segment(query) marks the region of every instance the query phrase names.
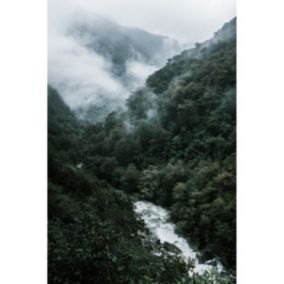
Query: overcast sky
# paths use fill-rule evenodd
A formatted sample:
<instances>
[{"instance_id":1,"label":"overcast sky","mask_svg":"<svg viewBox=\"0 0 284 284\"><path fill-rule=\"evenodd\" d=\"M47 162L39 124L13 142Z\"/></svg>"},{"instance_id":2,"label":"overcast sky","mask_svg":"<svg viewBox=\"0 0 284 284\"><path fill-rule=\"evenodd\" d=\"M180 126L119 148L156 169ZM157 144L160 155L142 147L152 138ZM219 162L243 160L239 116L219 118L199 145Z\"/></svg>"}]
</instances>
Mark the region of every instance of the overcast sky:
<instances>
[{"instance_id":1,"label":"overcast sky","mask_svg":"<svg viewBox=\"0 0 284 284\"><path fill-rule=\"evenodd\" d=\"M162 34L168 36L187 42L195 42L202 41L209 38L218 29L226 22L233 18L236 14L235 0L57 0L53 8L58 9L62 8L66 9L66 3L72 2L76 5L86 10L91 11L112 19L121 24L131 26L139 27L154 33ZM55 0L48 0L52 2Z\"/></svg>"}]
</instances>

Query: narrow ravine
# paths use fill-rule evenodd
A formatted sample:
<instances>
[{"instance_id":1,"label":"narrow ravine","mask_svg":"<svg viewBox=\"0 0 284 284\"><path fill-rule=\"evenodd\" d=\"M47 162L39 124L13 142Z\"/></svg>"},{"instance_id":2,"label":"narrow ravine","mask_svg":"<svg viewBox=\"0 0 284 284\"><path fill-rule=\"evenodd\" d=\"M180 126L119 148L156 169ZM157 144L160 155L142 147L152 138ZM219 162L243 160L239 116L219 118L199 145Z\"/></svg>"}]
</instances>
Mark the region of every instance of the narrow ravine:
<instances>
[{"instance_id":1,"label":"narrow ravine","mask_svg":"<svg viewBox=\"0 0 284 284\"><path fill-rule=\"evenodd\" d=\"M189 261L193 264L193 268L189 270L189 275L197 274L202 275L206 272L210 272L214 269L221 273L224 269L222 264L216 259L208 261L204 263L200 263L197 256L197 252L192 249L186 240L180 236L176 232L176 226L169 222L169 215L168 211L159 206L157 206L152 203L144 201L139 201L134 203L134 210L139 218L143 220L147 229L149 230L151 234L163 244L169 244L177 248L178 253L176 254L184 258L185 262L189 263ZM213 262L216 265L212 265Z\"/></svg>"}]
</instances>

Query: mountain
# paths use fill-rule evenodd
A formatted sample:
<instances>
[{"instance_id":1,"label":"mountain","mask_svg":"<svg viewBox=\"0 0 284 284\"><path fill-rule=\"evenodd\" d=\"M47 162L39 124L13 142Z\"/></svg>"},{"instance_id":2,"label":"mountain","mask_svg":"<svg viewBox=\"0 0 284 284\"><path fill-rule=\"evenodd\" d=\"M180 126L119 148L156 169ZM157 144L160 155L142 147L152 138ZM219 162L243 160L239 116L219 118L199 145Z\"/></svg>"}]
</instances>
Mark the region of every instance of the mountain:
<instances>
[{"instance_id":1,"label":"mountain","mask_svg":"<svg viewBox=\"0 0 284 284\"><path fill-rule=\"evenodd\" d=\"M58 92L49 87L49 273L49 283L166 283L204 283L235 284L236 244L236 18L219 29L211 40L199 44L170 59L166 65L149 76L145 84L129 96L125 110L111 112L101 122L89 124L78 120L71 109L66 106ZM168 209L179 233L200 251L199 258L202 264L213 258L220 259L228 273L190 277L184 262L179 258L166 254L156 255L151 241L146 237L148 233L133 213L133 203L137 200L147 200Z\"/></svg>"},{"instance_id":2,"label":"mountain","mask_svg":"<svg viewBox=\"0 0 284 284\"><path fill-rule=\"evenodd\" d=\"M150 242L145 239L147 234L142 223L137 221L132 208L133 198L124 191L118 190L109 184L106 178L106 174L112 174L108 171L112 166L112 160L107 158L103 161L102 170L106 173L98 176L91 167L87 166L84 161L87 157L88 148L93 145L86 143L86 136L90 139L90 131L76 119L75 115L64 103L58 92L49 86L48 91L48 283L54 284L65 283L151 283L155 282L169 284L186 277L187 271L183 262L176 257L158 256L152 253L153 248ZM99 138L92 136L95 140Z\"/></svg>"},{"instance_id":3,"label":"mountain","mask_svg":"<svg viewBox=\"0 0 284 284\"><path fill-rule=\"evenodd\" d=\"M146 87L132 95L128 100L129 113L130 119L135 126L137 139L142 144L143 154L142 163L146 169L144 176L144 184L140 182L140 192L144 192L144 198L171 209L172 217L177 223L179 228L195 242L199 248L208 254L217 254L229 267L234 268L236 263L236 127L236 18L216 32L213 38L205 43L197 44L195 48L187 50L169 60L166 66L148 77ZM154 185L149 186L150 176Z\"/></svg>"},{"instance_id":4,"label":"mountain","mask_svg":"<svg viewBox=\"0 0 284 284\"><path fill-rule=\"evenodd\" d=\"M54 30L55 35L51 34L49 50L49 84L58 90L63 97L64 101L76 114L81 119L92 123L103 120L109 112L125 106L125 101L133 91L144 84L147 77L166 63L167 59L180 51L181 47L177 41L159 35L155 35L137 28L125 27L95 14L79 10L69 15L65 21L64 28Z\"/></svg>"},{"instance_id":5,"label":"mountain","mask_svg":"<svg viewBox=\"0 0 284 284\"><path fill-rule=\"evenodd\" d=\"M228 23L227 23L219 30L215 33L213 38L202 43L196 43L195 48L189 49L184 51L179 55L174 57L169 60L167 65L153 74L148 78L147 83L150 88L153 88L156 93L160 93L166 90L172 83L175 79L185 77L190 77L190 71L196 62L197 64L201 59L205 60L212 54L221 49L226 50L236 46L236 17ZM232 68L236 68L235 67L232 63Z\"/></svg>"},{"instance_id":6,"label":"mountain","mask_svg":"<svg viewBox=\"0 0 284 284\"><path fill-rule=\"evenodd\" d=\"M139 61L156 66L161 66L170 57L179 51L181 47L177 41L160 35L155 35L141 29L122 26L112 21L95 14L85 12L81 12L74 16L75 21L69 30L69 34L80 42L82 42L87 48L100 54L110 60L113 65L113 73L120 76L126 72L127 66L126 66L129 61Z\"/></svg>"}]
</instances>

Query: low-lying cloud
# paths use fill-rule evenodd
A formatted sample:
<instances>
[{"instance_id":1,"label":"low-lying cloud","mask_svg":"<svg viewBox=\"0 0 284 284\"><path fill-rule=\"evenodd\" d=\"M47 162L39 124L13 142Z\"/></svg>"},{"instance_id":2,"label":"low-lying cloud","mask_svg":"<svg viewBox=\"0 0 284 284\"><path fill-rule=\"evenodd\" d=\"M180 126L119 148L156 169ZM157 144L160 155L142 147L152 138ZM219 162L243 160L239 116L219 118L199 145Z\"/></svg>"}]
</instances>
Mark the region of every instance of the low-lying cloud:
<instances>
[{"instance_id":1,"label":"low-lying cloud","mask_svg":"<svg viewBox=\"0 0 284 284\"><path fill-rule=\"evenodd\" d=\"M94 48L90 48L87 43L91 41L87 38L88 34L81 37L71 32L75 28L77 23L94 26L94 22L88 22L94 15L94 20L98 16L79 10L65 1L59 0L57 2L64 5L58 6L54 5L54 1L51 0L49 7L49 35L48 58L48 80L49 84L57 89L62 96L65 102L74 110L80 110L82 117L82 110L86 109L91 106L104 106L108 112L124 105L127 98L135 89L143 85L147 77L159 68L157 62L153 63L147 62L138 54L125 62L125 69L123 75L119 76L114 72L115 67L109 56L96 52ZM170 45L165 38L165 51L171 56ZM96 38L91 35L93 43ZM85 19L84 15L88 16Z\"/></svg>"},{"instance_id":2,"label":"low-lying cloud","mask_svg":"<svg viewBox=\"0 0 284 284\"><path fill-rule=\"evenodd\" d=\"M100 100L101 96L106 96L113 100L119 97L123 100L128 96L127 91L123 85L111 74L111 63L107 62L102 56L90 51L82 45L81 45L71 38L62 34L50 39L49 54L49 83L59 90L65 101L70 107L74 109L96 103Z\"/></svg>"},{"instance_id":3,"label":"low-lying cloud","mask_svg":"<svg viewBox=\"0 0 284 284\"><path fill-rule=\"evenodd\" d=\"M134 1L127 0L119 1L109 0L105 1L99 0L92 1L70 0L49 0L49 15L48 80L49 84L57 89L62 96L65 102L83 118L86 118L86 112L90 113L90 107L99 108L107 113L125 105L126 100L132 92L143 85L147 77L163 65L168 57L169 58L180 51L182 46L168 38L151 35L138 30L125 28L92 13L98 13L116 20L120 23L133 25L154 32L165 32L164 34L182 38L177 25L172 23L171 25L176 30L167 29L167 13L171 12L175 20L189 18L188 26L184 21L182 32L193 38L203 38L204 34L194 35L192 30L197 31L203 27L198 25L190 25L190 23L196 24L191 17L183 17L183 13L179 13L181 9L202 15L201 6L207 11L204 0L202 5L197 4L197 0L190 0L187 5L184 0L179 4L174 1L167 0L165 6L161 5L152 5L153 1L145 1L140 0ZM132 49L131 44L125 47L121 42L130 42L133 41L133 56L124 55L128 49ZM125 61L122 65L115 62L120 58L120 52ZM132 15L122 8L126 6L131 10ZM141 18L145 13L150 16L146 20ZM101 42L96 47L97 37L101 37ZM212 23L205 18L199 21L203 22ZM223 13L226 19L231 13ZM141 7L139 13L135 7ZM160 29L162 22L165 29ZM118 2L122 4L118 10ZM116 57L114 61L112 57L114 53ZM149 59L149 54L154 57ZM190 11L190 7L195 8ZM87 27L87 32L83 30ZM196 12L192 11L196 8ZM102 117L101 113L98 117Z\"/></svg>"}]
</instances>

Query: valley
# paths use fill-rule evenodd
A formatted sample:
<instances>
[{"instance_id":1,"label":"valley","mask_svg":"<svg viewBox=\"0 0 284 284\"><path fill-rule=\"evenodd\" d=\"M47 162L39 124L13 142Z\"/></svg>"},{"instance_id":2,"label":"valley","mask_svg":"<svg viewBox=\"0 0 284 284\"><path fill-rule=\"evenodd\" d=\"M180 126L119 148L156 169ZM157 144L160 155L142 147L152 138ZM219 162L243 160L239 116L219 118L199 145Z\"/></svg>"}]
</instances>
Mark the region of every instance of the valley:
<instances>
[{"instance_id":1,"label":"valley","mask_svg":"<svg viewBox=\"0 0 284 284\"><path fill-rule=\"evenodd\" d=\"M143 53L132 30L121 28L128 40L116 31L117 37L102 37L85 26L76 27L75 37L72 41L84 42L83 53L87 62L94 63L93 51L109 56L108 64L99 60L111 81L106 81L108 86L115 80L115 93L101 85L103 92L93 93L94 89L89 87L90 82L97 87L97 81L79 81L90 74L88 70L75 77L59 76L53 80L57 73L52 74L48 89L48 183L49 283L146 283L231 284L236 283L235 275L236 271L236 19L234 18L215 33L212 39L180 52L157 64L156 55L160 53L163 38L138 31L139 38L143 37ZM155 66L154 70L145 73L139 84L132 78L127 78L129 55L132 61ZM132 48L123 46L114 51L123 51L127 55L117 55L110 49L118 44L131 43ZM63 64L62 72L70 66ZM97 36L101 40L92 42ZM102 104L98 98L98 93L102 98ZM132 46L136 46L134 54ZM149 55L156 57L149 59Z\"/></svg>"}]
</instances>

